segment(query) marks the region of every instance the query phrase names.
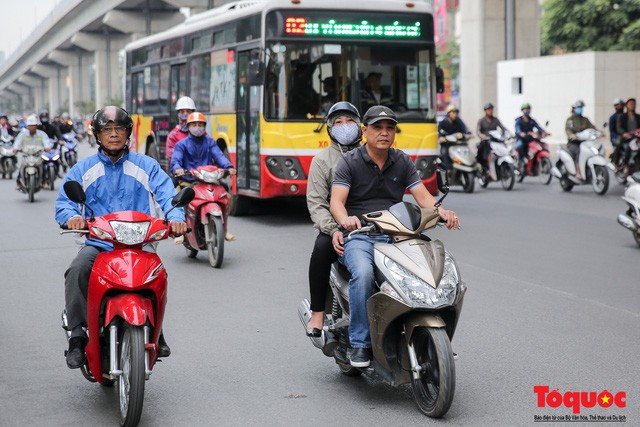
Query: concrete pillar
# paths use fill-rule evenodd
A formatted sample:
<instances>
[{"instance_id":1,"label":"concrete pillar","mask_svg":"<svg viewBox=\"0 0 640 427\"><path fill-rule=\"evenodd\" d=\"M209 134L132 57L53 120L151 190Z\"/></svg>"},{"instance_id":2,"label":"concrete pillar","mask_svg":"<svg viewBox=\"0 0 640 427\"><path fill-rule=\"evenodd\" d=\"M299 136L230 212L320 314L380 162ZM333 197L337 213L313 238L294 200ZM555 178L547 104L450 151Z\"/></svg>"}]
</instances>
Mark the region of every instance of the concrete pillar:
<instances>
[{"instance_id":1,"label":"concrete pillar","mask_svg":"<svg viewBox=\"0 0 640 427\"><path fill-rule=\"evenodd\" d=\"M58 111L63 103L62 98L64 90L63 69L60 65L54 65L55 74L53 76L49 77L48 82L49 106L49 112L51 116L55 115Z\"/></svg>"},{"instance_id":2,"label":"concrete pillar","mask_svg":"<svg viewBox=\"0 0 640 427\"><path fill-rule=\"evenodd\" d=\"M86 50L94 52L93 59L95 66L95 93L96 108L100 108L110 99L122 99L124 91L122 85L121 67L119 61L118 52L131 40L131 36L114 35L107 31L104 35L100 36L88 33L77 33L70 39L72 43Z\"/></svg>"},{"instance_id":3,"label":"concrete pillar","mask_svg":"<svg viewBox=\"0 0 640 427\"><path fill-rule=\"evenodd\" d=\"M38 111L45 109L50 110L51 101L49 89L49 81L50 77L56 76L57 72L56 68L49 65L36 64L29 70L32 74L40 76L40 91L42 95L42 101L41 108L38 109Z\"/></svg>"},{"instance_id":4,"label":"concrete pillar","mask_svg":"<svg viewBox=\"0 0 640 427\"><path fill-rule=\"evenodd\" d=\"M517 59L538 56L540 51L540 33L539 26L540 8L538 0L479 0L477 1L461 1L460 6L462 33L460 43L460 68L461 116L469 128L475 128L475 123L483 114L482 105L487 102L497 103L497 63L507 58L507 46ZM506 4L514 6L512 10L515 22L507 22ZM507 42L507 26L515 37ZM500 113L498 104L496 114Z\"/></svg>"},{"instance_id":5,"label":"concrete pillar","mask_svg":"<svg viewBox=\"0 0 640 427\"><path fill-rule=\"evenodd\" d=\"M40 80L41 79L28 74L23 74L18 78L18 82L24 85L28 88L27 94L24 100L24 104L25 108L32 110L37 110L35 96L36 98L36 88L41 84Z\"/></svg>"},{"instance_id":6,"label":"concrete pillar","mask_svg":"<svg viewBox=\"0 0 640 427\"><path fill-rule=\"evenodd\" d=\"M89 99L89 63L91 60L91 55L80 51L66 51L56 50L49 53L47 58L58 63L65 67L66 74L64 92L69 105L68 111L73 118L76 114L76 102ZM59 102L64 103L63 99Z\"/></svg>"}]
</instances>

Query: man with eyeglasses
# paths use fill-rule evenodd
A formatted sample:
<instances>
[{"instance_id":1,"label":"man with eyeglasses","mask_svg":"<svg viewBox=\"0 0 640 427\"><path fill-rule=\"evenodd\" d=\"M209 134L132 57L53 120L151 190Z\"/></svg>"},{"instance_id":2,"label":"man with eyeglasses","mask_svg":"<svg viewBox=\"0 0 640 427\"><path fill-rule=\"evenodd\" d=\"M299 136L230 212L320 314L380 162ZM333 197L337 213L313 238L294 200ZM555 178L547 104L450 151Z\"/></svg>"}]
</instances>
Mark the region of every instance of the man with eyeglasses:
<instances>
[{"instance_id":1,"label":"man with eyeglasses","mask_svg":"<svg viewBox=\"0 0 640 427\"><path fill-rule=\"evenodd\" d=\"M176 192L170 177L163 171L157 161L145 155L129 152L127 142L132 132L133 122L128 113L119 107L107 106L95 113L90 124L99 146L98 152L73 166L63 182L72 180L81 183L86 194L86 203L93 208L95 216L102 216L116 211L131 210L142 212L162 219L172 206L171 202ZM65 303L68 323L71 333L66 361L69 368L73 369L82 367L86 360L84 349L87 342L87 336L83 328L86 324L87 299L89 279L94 261L100 252L114 249L111 245L103 241L87 239L65 274ZM69 199L61 186L56 203L56 221L61 225L66 224L69 230L86 229L85 219L90 215ZM187 231L183 209L174 209L167 215L173 235L182 235ZM159 357L169 357L170 350L161 333Z\"/></svg>"}]
</instances>

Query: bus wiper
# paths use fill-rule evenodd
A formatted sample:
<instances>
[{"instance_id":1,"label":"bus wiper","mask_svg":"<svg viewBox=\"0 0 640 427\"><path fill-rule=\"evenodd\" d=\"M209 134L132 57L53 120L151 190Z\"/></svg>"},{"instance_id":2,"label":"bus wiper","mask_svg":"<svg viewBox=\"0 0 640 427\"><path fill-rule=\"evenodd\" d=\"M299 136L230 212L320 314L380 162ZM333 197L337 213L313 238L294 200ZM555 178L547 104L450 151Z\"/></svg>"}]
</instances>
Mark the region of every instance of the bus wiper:
<instances>
[{"instance_id":1,"label":"bus wiper","mask_svg":"<svg viewBox=\"0 0 640 427\"><path fill-rule=\"evenodd\" d=\"M321 121L321 122L318 126L314 131L316 133L320 133L323 128L325 125L327 121L326 118L325 119Z\"/></svg>"}]
</instances>

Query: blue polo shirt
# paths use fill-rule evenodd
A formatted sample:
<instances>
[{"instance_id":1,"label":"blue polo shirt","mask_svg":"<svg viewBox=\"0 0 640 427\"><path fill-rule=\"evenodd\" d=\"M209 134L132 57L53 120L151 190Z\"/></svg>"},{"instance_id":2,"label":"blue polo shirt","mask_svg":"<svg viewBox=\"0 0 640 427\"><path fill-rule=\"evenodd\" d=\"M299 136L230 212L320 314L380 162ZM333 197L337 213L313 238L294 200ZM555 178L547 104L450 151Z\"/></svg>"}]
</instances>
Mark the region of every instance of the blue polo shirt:
<instances>
[{"instance_id":1,"label":"blue polo shirt","mask_svg":"<svg viewBox=\"0 0 640 427\"><path fill-rule=\"evenodd\" d=\"M350 188L346 203L346 209L349 215L362 219L363 214L386 209L397 203L402 201L405 191L410 189L422 183L414 164L406 153L396 149L390 148L388 157L381 171L366 151L366 143L358 148L346 153L339 162L335 169L333 186L344 186Z\"/></svg>"}]
</instances>

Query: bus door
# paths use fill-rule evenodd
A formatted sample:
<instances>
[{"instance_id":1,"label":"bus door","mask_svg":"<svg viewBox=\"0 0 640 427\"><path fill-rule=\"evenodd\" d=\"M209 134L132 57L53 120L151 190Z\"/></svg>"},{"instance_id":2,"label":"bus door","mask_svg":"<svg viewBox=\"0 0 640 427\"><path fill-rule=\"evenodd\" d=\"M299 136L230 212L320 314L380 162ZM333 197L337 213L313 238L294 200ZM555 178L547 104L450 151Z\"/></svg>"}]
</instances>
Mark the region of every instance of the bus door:
<instances>
[{"instance_id":1,"label":"bus door","mask_svg":"<svg viewBox=\"0 0 640 427\"><path fill-rule=\"evenodd\" d=\"M258 55L258 49L237 51L238 77L237 92L237 143L236 148L237 188L260 192L260 169L261 165L260 154L260 94L261 86L249 84L249 62Z\"/></svg>"}]
</instances>

